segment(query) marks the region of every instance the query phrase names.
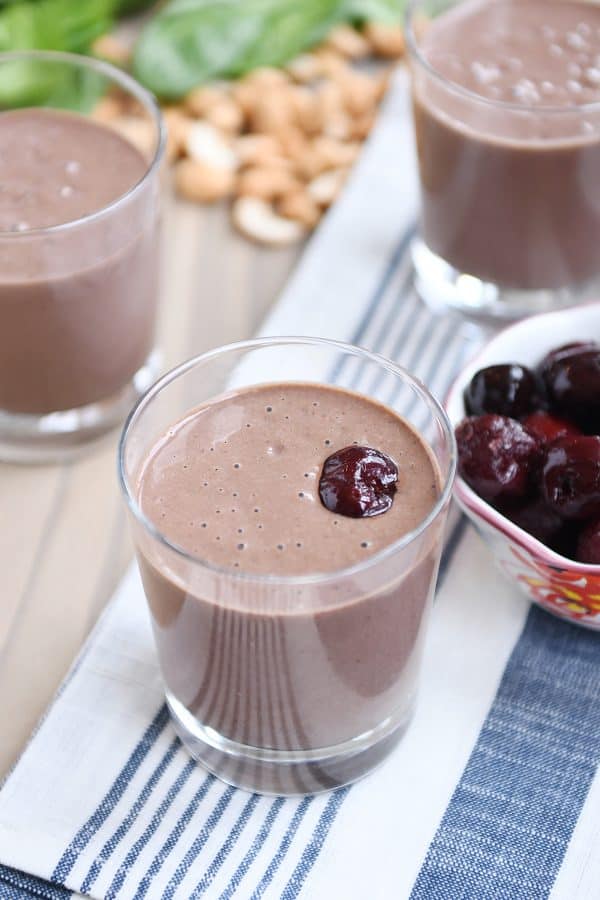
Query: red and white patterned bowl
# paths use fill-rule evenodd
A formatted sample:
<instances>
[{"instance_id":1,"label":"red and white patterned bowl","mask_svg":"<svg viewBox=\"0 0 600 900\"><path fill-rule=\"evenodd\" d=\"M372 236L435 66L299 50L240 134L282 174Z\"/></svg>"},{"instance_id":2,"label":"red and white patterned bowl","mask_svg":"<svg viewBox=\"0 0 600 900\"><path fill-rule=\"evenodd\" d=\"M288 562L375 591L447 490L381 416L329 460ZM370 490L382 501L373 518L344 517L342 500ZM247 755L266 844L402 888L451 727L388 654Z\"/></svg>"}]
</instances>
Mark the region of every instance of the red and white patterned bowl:
<instances>
[{"instance_id":1,"label":"red and white patterned bowl","mask_svg":"<svg viewBox=\"0 0 600 900\"><path fill-rule=\"evenodd\" d=\"M575 624L600 631L600 566L578 563L553 551L503 516L475 493L462 478L457 477L454 490L456 500L489 545L500 568L532 601L550 612ZM445 405L451 422L455 427L465 416L463 391L475 372L481 368L497 363L519 362L533 367L550 349L573 341L594 339L600 342L600 302L525 319L496 335L464 369L453 384Z\"/></svg>"}]
</instances>

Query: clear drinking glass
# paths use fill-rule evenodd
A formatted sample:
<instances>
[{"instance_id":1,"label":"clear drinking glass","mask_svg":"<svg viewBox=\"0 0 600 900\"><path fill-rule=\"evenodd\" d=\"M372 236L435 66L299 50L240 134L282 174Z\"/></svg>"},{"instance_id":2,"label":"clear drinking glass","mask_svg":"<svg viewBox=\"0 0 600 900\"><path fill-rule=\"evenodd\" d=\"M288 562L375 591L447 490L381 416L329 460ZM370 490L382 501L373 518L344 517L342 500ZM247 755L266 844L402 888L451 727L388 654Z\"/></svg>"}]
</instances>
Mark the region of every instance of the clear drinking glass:
<instances>
[{"instance_id":1,"label":"clear drinking glass","mask_svg":"<svg viewBox=\"0 0 600 900\"><path fill-rule=\"evenodd\" d=\"M600 227L600 103L557 105L532 105L525 101L510 103L484 97L447 79L431 65L422 49L436 29L442 29L443 17L469 0L409 0L406 16L406 31L412 81L413 103L422 200L419 233L412 246L417 290L435 308L454 308L471 315L507 319L569 306L592 297L600 286L600 255L597 250Z\"/></svg>"},{"instance_id":2,"label":"clear drinking glass","mask_svg":"<svg viewBox=\"0 0 600 900\"><path fill-rule=\"evenodd\" d=\"M268 338L230 345L190 360L161 378L138 404L124 427L119 454L120 482L128 504L137 556L152 620L168 705L176 729L188 751L221 779L246 789L271 794L300 794L324 791L355 780L381 762L403 735L414 711L423 639L432 600L455 467L454 435L444 411L423 385L398 366L361 348L315 338ZM181 549L149 521L138 504L138 476L151 449L173 423L197 407L233 389L272 382L334 385L355 390L401 413L420 433L439 469L440 491L434 507L418 527L371 557L339 572L307 572L300 576L253 575L233 567L220 568Z\"/></svg>"},{"instance_id":3,"label":"clear drinking glass","mask_svg":"<svg viewBox=\"0 0 600 900\"><path fill-rule=\"evenodd\" d=\"M69 454L123 419L137 398L156 378L157 356L154 348L158 274L159 172L165 140L160 112L152 96L125 73L102 61L56 52L24 51L0 55L0 120L30 111L75 116L82 127L108 128L119 124L121 136L140 153L135 172L141 172L116 200L79 218L47 227L29 227L26 221L0 227L0 459L23 462L48 460ZM25 192L23 209L32 208L50 191L74 192L80 190L81 164L67 158L63 182L52 179ZM117 121L103 122L107 112L116 102L128 113ZM17 190L5 170L0 173L0 192ZM95 164L99 175L111 164L99 151ZM30 152L38 154L41 172L46 162L44 147L36 145Z\"/></svg>"}]
</instances>

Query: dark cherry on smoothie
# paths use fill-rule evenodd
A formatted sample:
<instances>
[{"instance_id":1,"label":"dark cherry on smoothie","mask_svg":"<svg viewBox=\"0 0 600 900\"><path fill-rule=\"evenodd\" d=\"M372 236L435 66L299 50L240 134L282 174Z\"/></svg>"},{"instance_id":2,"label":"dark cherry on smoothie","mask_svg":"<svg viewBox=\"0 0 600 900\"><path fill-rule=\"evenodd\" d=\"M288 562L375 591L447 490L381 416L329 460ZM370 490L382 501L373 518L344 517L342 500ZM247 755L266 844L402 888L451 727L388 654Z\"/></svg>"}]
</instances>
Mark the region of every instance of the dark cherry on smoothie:
<instances>
[{"instance_id":1,"label":"dark cherry on smoothie","mask_svg":"<svg viewBox=\"0 0 600 900\"><path fill-rule=\"evenodd\" d=\"M526 289L556 288L587 282L600 275L598 236L600 232L600 110L590 105L600 103L600 6L578 0L465 0L433 20L425 33L419 50L432 70L415 70L414 106L422 192L422 228L426 245L456 269L502 286Z\"/></svg>"},{"instance_id":2,"label":"dark cherry on smoothie","mask_svg":"<svg viewBox=\"0 0 600 900\"><path fill-rule=\"evenodd\" d=\"M315 384L275 384L246 389L218 398L175 424L151 450L138 479L138 501L145 516L173 544L204 563L203 581L194 584L192 568L149 542L139 545L138 554L167 691L204 725L225 738L246 746L291 750L333 747L382 725L389 732L409 719L425 621L439 555L439 533L419 544L399 575L392 561L377 563L378 576L366 569L338 578L337 573L367 562L423 523L440 495L440 474L433 456L414 429L391 410L357 393ZM301 580L316 573L332 576L315 587ZM252 576L275 579L258 585Z\"/></svg>"},{"instance_id":3,"label":"dark cherry on smoothie","mask_svg":"<svg viewBox=\"0 0 600 900\"><path fill-rule=\"evenodd\" d=\"M125 199L117 211L106 208L129 193L144 177L149 163L136 148L116 132L81 115L48 109L26 109L0 113L0 410L12 413L41 414L79 407L111 397L126 385L145 361L153 346L157 273L157 231L150 186Z\"/></svg>"}]
</instances>

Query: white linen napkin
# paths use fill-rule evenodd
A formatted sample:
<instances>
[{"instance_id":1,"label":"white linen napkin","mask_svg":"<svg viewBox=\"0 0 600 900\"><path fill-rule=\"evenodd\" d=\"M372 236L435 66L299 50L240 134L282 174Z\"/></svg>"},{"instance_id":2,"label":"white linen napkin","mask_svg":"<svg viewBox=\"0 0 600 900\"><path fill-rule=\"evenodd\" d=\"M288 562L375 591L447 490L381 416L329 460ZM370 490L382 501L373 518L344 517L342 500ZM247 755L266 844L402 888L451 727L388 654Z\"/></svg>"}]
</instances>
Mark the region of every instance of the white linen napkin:
<instances>
[{"instance_id":1,"label":"white linen napkin","mask_svg":"<svg viewBox=\"0 0 600 900\"><path fill-rule=\"evenodd\" d=\"M67 898L79 892L95 898L269 898L324 900L442 900L552 897L559 900L597 900L600 881L600 778L597 774L600 726L600 637L558 621L529 605L492 567L491 558L473 531L454 515L428 638L417 715L400 746L378 770L354 786L312 798L263 798L225 786L188 758L168 721L143 593L135 567L130 569L34 737L0 791L0 898ZM420 304L411 287L408 249L417 207L415 166L406 82L400 75L344 196L327 217L263 330L265 334L311 334L344 339L370 347L405 364L441 395L481 336L452 317L435 317Z\"/></svg>"}]
</instances>

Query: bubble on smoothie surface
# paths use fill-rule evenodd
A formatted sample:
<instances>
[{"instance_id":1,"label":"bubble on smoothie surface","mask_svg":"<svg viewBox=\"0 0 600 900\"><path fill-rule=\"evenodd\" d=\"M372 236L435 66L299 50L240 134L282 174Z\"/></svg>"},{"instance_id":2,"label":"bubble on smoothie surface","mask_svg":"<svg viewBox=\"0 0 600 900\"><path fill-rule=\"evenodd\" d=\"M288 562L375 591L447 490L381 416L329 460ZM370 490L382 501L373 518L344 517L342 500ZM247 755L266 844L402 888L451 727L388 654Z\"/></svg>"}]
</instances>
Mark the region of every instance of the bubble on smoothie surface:
<instances>
[{"instance_id":1,"label":"bubble on smoothie surface","mask_svg":"<svg viewBox=\"0 0 600 900\"><path fill-rule=\"evenodd\" d=\"M496 64L488 64L477 61L471 62L471 69L476 80L480 84L485 86L490 84L499 79L501 75L501 70Z\"/></svg>"},{"instance_id":2,"label":"bubble on smoothie surface","mask_svg":"<svg viewBox=\"0 0 600 900\"><path fill-rule=\"evenodd\" d=\"M486 98L525 105L562 105L600 101L600 63L598 59L598 43L600 36L597 5L591 3L586 9L582 3L572 4L563 0L558 0L541 11L544 3L509 0L496 0L495 6L481 0L464 5L464 11L451 11L435 20L425 38L423 47L433 66L449 79L474 91ZM588 19L579 21L571 9L577 5ZM458 67L453 60L462 55L463 65Z\"/></svg>"},{"instance_id":3,"label":"bubble on smoothie surface","mask_svg":"<svg viewBox=\"0 0 600 900\"><path fill-rule=\"evenodd\" d=\"M398 429L398 416L359 396L332 387L314 400L314 388L300 384L283 393L269 394L267 388L252 389L215 403L171 428L154 455L147 481L147 498L142 497L142 506L152 519L151 504L156 508L158 492L152 493L152 477L168 500L166 518L161 518L161 530L177 544L222 568L271 574L331 570L350 566L398 538L396 527L377 527L373 534L356 529L347 518L330 515L319 500L319 476L341 433L353 454L360 453L362 442L357 439L365 427L386 435L384 444L394 446L399 436L403 439L395 454L399 459L413 444L420 453L426 499L416 498L424 506L413 511L402 532L412 529L435 501L437 483L428 453L408 426ZM394 489L388 484L384 504L388 503Z\"/></svg>"}]
</instances>

